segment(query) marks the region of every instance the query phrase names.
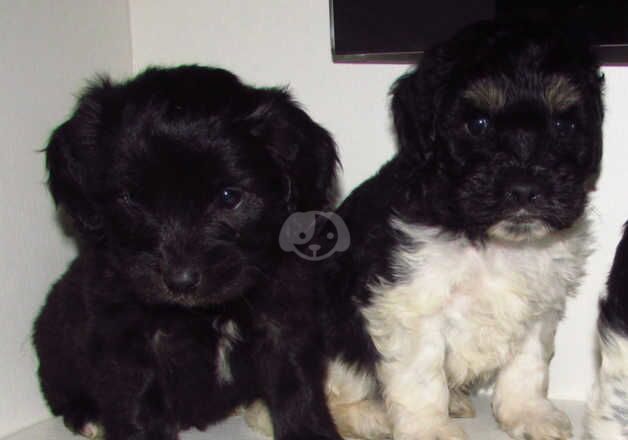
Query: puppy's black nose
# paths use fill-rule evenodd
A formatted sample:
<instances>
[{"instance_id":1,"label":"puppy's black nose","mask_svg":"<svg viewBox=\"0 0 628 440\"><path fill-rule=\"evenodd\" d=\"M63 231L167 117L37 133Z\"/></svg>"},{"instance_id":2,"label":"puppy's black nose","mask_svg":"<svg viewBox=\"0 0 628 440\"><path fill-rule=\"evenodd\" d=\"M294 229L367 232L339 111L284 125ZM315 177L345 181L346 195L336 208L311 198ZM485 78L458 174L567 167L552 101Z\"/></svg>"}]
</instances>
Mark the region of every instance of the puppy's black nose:
<instances>
[{"instance_id":1,"label":"puppy's black nose","mask_svg":"<svg viewBox=\"0 0 628 440\"><path fill-rule=\"evenodd\" d=\"M164 280L169 289L174 292L181 293L189 292L199 286L201 276L199 272L191 268L179 268L175 269L171 269L164 277Z\"/></svg>"},{"instance_id":2,"label":"puppy's black nose","mask_svg":"<svg viewBox=\"0 0 628 440\"><path fill-rule=\"evenodd\" d=\"M536 202L540 198L541 192L540 186L531 182L514 182L505 190L505 198L508 202L524 205Z\"/></svg>"}]
</instances>

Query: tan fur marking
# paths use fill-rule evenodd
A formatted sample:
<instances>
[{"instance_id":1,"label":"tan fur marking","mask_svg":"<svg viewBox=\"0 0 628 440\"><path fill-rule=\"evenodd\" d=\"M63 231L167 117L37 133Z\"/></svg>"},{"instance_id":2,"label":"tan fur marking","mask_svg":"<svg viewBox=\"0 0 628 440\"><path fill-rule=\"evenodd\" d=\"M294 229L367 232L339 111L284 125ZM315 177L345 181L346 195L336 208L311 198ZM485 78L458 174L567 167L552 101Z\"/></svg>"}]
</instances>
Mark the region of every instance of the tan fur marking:
<instances>
[{"instance_id":1,"label":"tan fur marking","mask_svg":"<svg viewBox=\"0 0 628 440\"><path fill-rule=\"evenodd\" d=\"M545 98L549 107L552 112L559 112L567 109L581 99L581 94L574 84L566 77L558 75L553 75L546 80L545 93Z\"/></svg>"},{"instance_id":2,"label":"tan fur marking","mask_svg":"<svg viewBox=\"0 0 628 440\"><path fill-rule=\"evenodd\" d=\"M505 105L506 99L504 91L498 83L490 79L482 79L471 84L471 86L465 91L463 96L471 101L480 108L489 111L494 111L500 109Z\"/></svg>"}]
</instances>

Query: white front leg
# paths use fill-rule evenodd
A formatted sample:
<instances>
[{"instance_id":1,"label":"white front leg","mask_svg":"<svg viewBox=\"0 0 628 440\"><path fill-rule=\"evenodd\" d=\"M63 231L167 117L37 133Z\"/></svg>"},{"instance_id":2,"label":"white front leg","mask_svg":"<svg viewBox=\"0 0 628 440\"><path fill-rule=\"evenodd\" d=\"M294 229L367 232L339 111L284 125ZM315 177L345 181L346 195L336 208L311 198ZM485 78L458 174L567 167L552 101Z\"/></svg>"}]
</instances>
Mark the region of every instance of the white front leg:
<instances>
[{"instance_id":1,"label":"white front leg","mask_svg":"<svg viewBox=\"0 0 628 440\"><path fill-rule=\"evenodd\" d=\"M553 353L555 330L560 317L556 314L551 314L532 325L519 351L510 362L499 371L496 382L492 405L495 416L502 429L512 437L519 440L561 440L571 438L571 424L567 416L561 411L555 408L547 397L549 363Z\"/></svg>"},{"instance_id":2,"label":"white front leg","mask_svg":"<svg viewBox=\"0 0 628 440\"><path fill-rule=\"evenodd\" d=\"M441 331L441 320L437 317L422 317L410 328L397 328L375 342L383 358L378 365L378 377L382 386L385 403L392 427L394 440L459 440L467 438L463 430L449 418L449 391L444 368L445 354L445 341Z\"/></svg>"}]
</instances>

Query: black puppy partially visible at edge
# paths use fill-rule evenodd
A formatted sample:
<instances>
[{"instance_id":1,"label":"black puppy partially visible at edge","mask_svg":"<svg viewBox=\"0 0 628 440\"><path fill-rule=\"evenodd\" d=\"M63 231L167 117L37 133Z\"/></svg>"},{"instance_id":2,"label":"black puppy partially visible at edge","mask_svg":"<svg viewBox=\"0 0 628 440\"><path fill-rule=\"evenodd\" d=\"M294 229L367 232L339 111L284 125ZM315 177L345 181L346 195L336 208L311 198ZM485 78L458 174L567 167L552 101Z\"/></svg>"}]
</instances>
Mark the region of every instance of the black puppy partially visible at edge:
<instances>
[{"instance_id":1,"label":"black puppy partially visible at edge","mask_svg":"<svg viewBox=\"0 0 628 440\"><path fill-rule=\"evenodd\" d=\"M585 419L585 425L586 431L584 436L585 440L599 440L622 439L628 438L628 426L626 422L626 416L628 412L628 222L624 226L623 236L617 247L604 294L600 301L600 312L598 320L598 331L600 355L600 367L588 403L588 409Z\"/></svg>"},{"instance_id":2,"label":"black puppy partially visible at edge","mask_svg":"<svg viewBox=\"0 0 628 440\"><path fill-rule=\"evenodd\" d=\"M340 439L326 407L322 385L325 368L320 352L322 345L307 269L296 255L280 250L277 239L282 223L292 212L323 209L331 203L337 158L334 144L328 133L309 118L284 90L248 88L228 71L194 66L169 69L151 68L134 79L119 85L103 78L84 91L71 118L55 130L46 151L51 195L73 220L83 243L78 257L53 288L34 328L34 343L40 362L39 373L42 390L53 413L62 416L68 428L91 438L104 433L108 440L137 439L176 440L179 431L192 427L202 428L229 415L237 406L261 397L270 407L277 439Z\"/></svg>"}]
</instances>

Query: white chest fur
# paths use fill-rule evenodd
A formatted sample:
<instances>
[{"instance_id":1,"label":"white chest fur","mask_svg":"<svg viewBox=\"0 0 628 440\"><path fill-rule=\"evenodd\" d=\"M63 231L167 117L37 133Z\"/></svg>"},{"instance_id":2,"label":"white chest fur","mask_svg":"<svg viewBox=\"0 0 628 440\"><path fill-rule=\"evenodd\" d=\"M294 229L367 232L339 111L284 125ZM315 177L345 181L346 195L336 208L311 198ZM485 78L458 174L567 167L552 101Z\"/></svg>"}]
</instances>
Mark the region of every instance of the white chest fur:
<instances>
[{"instance_id":1,"label":"white chest fur","mask_svg":"<svg viewBox=\"0 0 628 440\"><path fill-rule=\"evenodd\" d=\"M217 346L216 365L216 371L218 383L223 384L227 384L233 382L233 376L230 364L229 357L234 346L240 339L239 329L236 323L230 320L223 322L215 320L213 324L214 328L220 335Z\"/></svg>"},{"instance_id":2,"label":"white chest fur","mask_svg":"<svg viewBox=\"0 0 628 440\"><path fill-rule=\"evenodd\" d=\"M482 245L473 244L466 238L445 233L436 228L408 225L396 219L393 224L398 231L410 238L411 246L397 250L394 263L402 281L392 284L383 281L371 287L374 294L372 304L363 310L374 342L384 357L404 358L413 338L428 338L426 332L434 331L444 338L445 350L444 367L450 387L456 387L491 374L513 356L534 324L544 319L558 320L563 312L567 295L573 293L581 276L588 246L587 225L584 221L566 231L548 237L543 240L517 243L490 241Z\"/></svg>"}]
</instances>

